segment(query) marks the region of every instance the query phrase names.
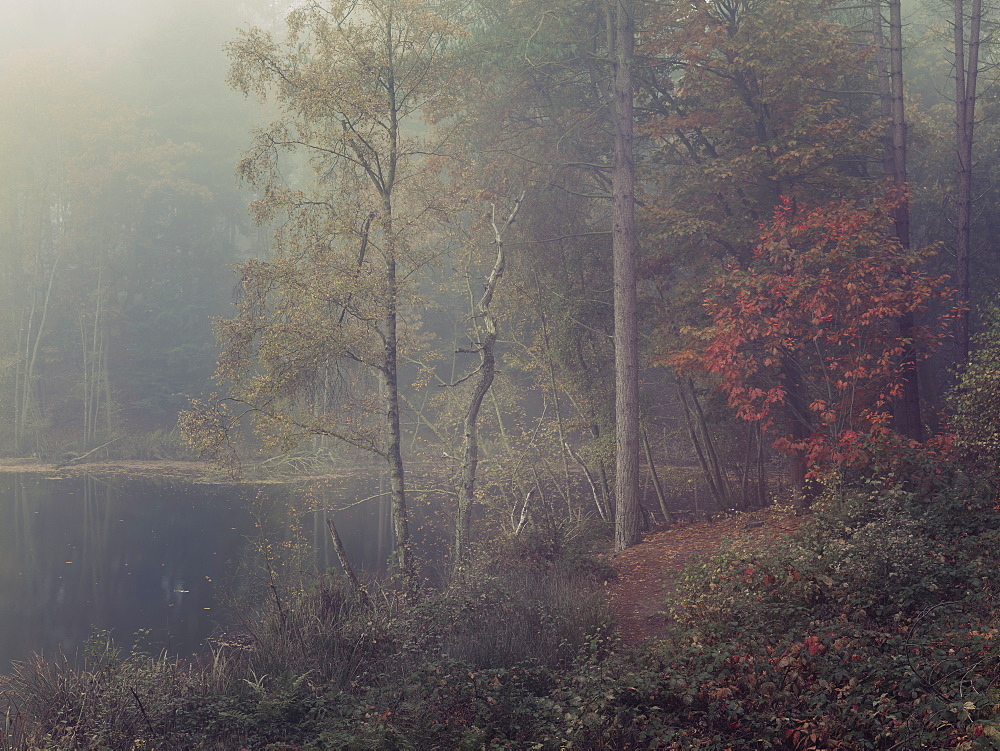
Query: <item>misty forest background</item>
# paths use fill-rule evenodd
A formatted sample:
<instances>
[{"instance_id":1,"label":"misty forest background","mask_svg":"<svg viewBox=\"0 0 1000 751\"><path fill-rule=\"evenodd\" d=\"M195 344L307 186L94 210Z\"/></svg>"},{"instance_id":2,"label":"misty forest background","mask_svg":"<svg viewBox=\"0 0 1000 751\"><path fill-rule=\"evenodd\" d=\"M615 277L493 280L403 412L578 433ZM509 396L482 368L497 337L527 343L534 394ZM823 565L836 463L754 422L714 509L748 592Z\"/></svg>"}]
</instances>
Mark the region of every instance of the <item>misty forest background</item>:
<instances>
[{"instance_id":1,"label":"misty forest background","mask_svg":"<svg viewBox=\"0 0 1000 751\"><path fill-rule=\"evenodd\" d=\"M1000 740L1000 628L997 621L1000 309L996 304L998 259L996 7L981 0L704 0L402 0L98 2L21 2L0 35L0 454L18 472L31 454L46 462L207 457L228 466L308 478L300 499L279 513L334 546L344 572L316 570L310 539L261 539L252 548L253 605L234 608L237 624L194 659L126 652L100 634L74 664L34 656L0 680L0 748L755 748L995 748ZM370 479L381 531L392 525L394 578L354 577L334 522L335 470ZM751 509L791 499L804 519L783 508L663 531L660 545L639 545L641 521ZM433 584L411 539L444 520L452 541ZM608 596L651 628L647 643L612 621ZM409 520L406 495L456 499ZM637 339L638 405L627 407L631 345Z\"/></svg>"},{"instance_id":2,"label":"misty forest background","mask_svg":"<svg viewBox=\"0 0 1000 751\"><path fill-rule=\"evenodd\" d=\"M34 3L13 10L2 52L0 132L0 453L61 461L103 447L99 456L128 459L193 456L175 426L192 399L218 392L256 406L258 434L226 430L244 459L293 450L310 461L344 456L345 446L379 442L379 380L362 367L373 342L357 330L331 334L322 322L377 320L378 278L365 270L364 247L383 254L390 234L399 245L400 397L406 458L458 457L468 405L489 327L496 325L496 378L478 416L487 479L516 498L541 485L570 504L569 476L586 478L585 507L610 518L614 467L614 369L611 261L611 172L614 125L609 105L608 18L603 4L581 0L442 3L397 3L424 38L400 41L424 67L400 116L396 226L381 226L365 174L383 153L345 137L350 120L325 113L315 101L342 95L363 113L365 55L307 77L326 31L305 10L287 27L290 3L219 1L150 4ZM957 154L954 4L927 2L902 7L910 254L866 269L872 277L927 280L925 287L886 287L914 297L915 335L892 351L872 333L830 323L861 315L833 305L805 322L839 331L838 346L893 352L891 364L859 366L851 387L815 374L844 356L831 348L814 362L790 344L772 374L765 337L724 342L752 312L750 278L763 278L762 300L781 295L770 274L783 263L794 279L821 278L831 263L820 256L814 268L777 259L774 222L784 222L819 249L832 245L832 222L864 216L848 255L878 261L899 221L885 143L894 116L879 71L888 69L889 29L878 46L872 6L815 1L720 1L697 5L636 3L635 107L643 456L676 495L678 482L715 508L757 505L774 481L803 481L788 471L774 442L802 468L814 459L844 462L843 439L870 427L899 389L868 389L858 372L890 385L906 358L919 359L921 426L911 437L940 430L957 360L948 314L963 295ZM981 32L968 276L974 334L997 285L996 100L990 13ZM335 291L325 301L250 309L254 290L311 293L328 281ZM324 127L337 135L354 175L323 161ZM481 297L502 244L507 264L486 311ZM275 354L253 336L299 342L301 349ZM792 404L787 364L794 360L806 375ZM316 90L281 88L289 70ZM290 66L283 74L260 63L268 54ZM750 371L741 356L756 347L763 359ZM792 326L785 330L818 347L821 339ZM808 442L817 431L829 437L824 454ZM287 404L280 416L260 409L261 402ZM652 473L642 480L654 505Z\"/></svg>"}]
</instances>

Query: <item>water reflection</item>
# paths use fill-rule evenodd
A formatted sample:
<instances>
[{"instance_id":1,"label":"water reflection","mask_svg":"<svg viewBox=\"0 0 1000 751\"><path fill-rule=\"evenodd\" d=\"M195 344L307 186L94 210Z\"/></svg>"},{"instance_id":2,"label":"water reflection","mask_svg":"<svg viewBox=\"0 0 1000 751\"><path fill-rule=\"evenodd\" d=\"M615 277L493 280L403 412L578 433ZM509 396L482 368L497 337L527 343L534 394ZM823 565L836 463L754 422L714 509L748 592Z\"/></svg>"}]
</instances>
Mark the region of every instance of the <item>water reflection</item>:
<instances>
[{"instance_id":1,"label":"water reflection","mask_svg":"<svg viewBox=\"0 0 1000 751\"><path fill-rule=\"evenodd\" d=\"M200 650L220 619L220 596L233 585L233 573L247 570L245 563L264 538L273 546L301 538L311 542L313 562L320 570L339 568L325 529L325 512L309 512L309 508L346 508L334 516L349 556L359 571L383 571L393 543L387 501L376 478L359 476L304 491L292 486L214 486L150 479L112 479L88 477L49 479L30 474L0 476L0 586L0 672L7 672L10 662L38 651L52 658L61 651L72 658L95 629L108 629L127 648L134 634L148 630L145 647L183 654ZM417 504L417 514L430 518L434 509ZM429 526L417 520L416 528Z\"/></svg>"}]
</instances>

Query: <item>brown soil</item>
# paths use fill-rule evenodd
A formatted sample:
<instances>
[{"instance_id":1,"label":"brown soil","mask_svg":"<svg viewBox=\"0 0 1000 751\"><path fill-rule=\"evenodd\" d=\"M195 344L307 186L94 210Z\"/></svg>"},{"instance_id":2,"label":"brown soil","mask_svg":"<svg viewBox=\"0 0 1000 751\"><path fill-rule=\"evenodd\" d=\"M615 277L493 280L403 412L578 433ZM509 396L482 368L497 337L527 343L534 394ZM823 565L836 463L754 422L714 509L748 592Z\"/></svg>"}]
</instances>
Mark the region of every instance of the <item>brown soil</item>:
<instances>
[{"instance_id":1,"label":"brown soil","mask_svg":"<svg viewBox=\"0 0 1000 751\"><path fill-rule=\"evenodd\" d=\"M609 584L612 610L620 637L626 645L638 645L662 635L670 616L665 611L665 598L673 589L675 579L692 559L713 554L726 543L744 546L766 546L780 536L796 530L803 520L789 511L767 509L710 522L700 522L647 533L640 544L615 555L611 562L619 577Z\"/></svg>"}]
</instances>

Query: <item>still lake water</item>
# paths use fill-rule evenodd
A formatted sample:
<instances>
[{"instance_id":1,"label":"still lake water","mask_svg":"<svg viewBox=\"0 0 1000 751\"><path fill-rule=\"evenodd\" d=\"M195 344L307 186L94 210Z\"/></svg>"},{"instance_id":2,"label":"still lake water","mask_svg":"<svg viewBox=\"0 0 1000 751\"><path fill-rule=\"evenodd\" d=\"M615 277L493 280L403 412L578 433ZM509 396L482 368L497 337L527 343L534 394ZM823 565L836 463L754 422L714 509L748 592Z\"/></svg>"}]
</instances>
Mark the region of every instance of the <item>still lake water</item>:
<instances>
[{"instance_id":1,"label":"still lake water","mask_svg":"<svg viewBox=\"0 0 1000 751\"><path fill-rule=\"evenodd\" d=\"M80 477L50 478L33 474L0 474L0 674L10 672L10 661L24 659L35 651L53 659L62 653L72 660L95 630L109 630L120 645L128 648L141 631L143 648L185 655L200 651L225 620L230 593L247 588L239 573L259 561L260 540L279 547L291 540L302 540L312 564L320 571L339 569L325 526L326 511L308 511L310 496L322 508L345 508L333 516L353 566L360 571L382 572L393 545L386 484L373 474L330 481L306 491L295 485L209 485L157 478ZM434 499L414 504L412 524L418 546L435 547L432 519L437 517Z\"/></svg>"}]
</instances>

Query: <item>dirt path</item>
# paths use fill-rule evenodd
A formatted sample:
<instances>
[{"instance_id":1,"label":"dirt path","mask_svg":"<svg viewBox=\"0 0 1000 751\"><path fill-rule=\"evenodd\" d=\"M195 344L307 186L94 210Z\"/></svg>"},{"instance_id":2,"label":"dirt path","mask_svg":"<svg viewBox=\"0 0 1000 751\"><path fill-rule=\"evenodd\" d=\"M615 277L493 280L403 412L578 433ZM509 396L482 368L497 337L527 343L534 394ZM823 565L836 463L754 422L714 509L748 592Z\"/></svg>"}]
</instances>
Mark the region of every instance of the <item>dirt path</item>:
<instances>
[{"instance_id":1,"label":"dirt path","mask_svg":"<svg viewBox=\"0 0 1000 751\"><path fill-rule=\"evenodd\" d=\"M664 612L664 598L672 590L675 579L692 558L712 554L726 541L765 545L779 536L796 530L802 520L792 514L767 509L720 520L673 527L645 535L642 543L614 556L612 563L619 577L610 583L612 612L617 622L619 634L626 645L637 645L661 635L669 617Z\"/></svg>"}]
</instances>

